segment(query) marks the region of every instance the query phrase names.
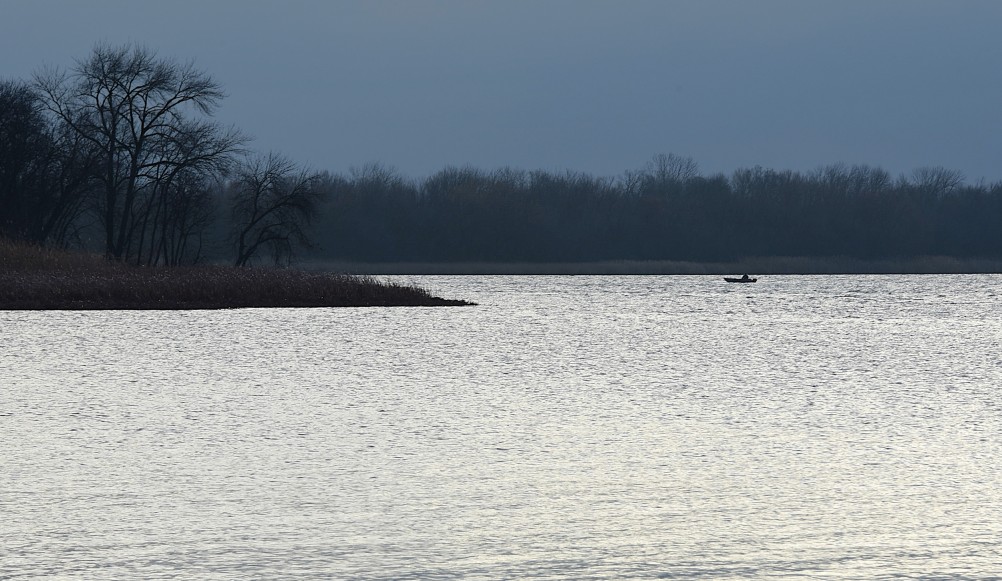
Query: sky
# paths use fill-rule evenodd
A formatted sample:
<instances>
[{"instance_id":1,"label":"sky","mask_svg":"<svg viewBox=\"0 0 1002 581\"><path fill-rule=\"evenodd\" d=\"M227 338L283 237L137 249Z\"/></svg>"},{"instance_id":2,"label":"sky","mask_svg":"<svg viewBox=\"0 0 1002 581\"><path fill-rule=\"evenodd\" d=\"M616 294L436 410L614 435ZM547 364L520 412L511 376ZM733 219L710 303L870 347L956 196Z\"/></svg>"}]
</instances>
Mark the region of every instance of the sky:
<instances>
[{"instance_id":1,"label":"sky","mask_svg":"<svg viewBox=\"0 0 1002 581\"><path fill-rule=\"evenodd\" d=\"M897 176L927 165L962 171L969 182L1002 180L1002 0L278 0L0 0L0 78L27 79L43 67L71 67L98 43L140 43L166 58L194 63L215 78L228 93L215 118L252 136L255 151L281 153L312 168L338 172L376 161L413 178L426 177L448 166L564 170L611 176L642 167L657 153L691 156L706 174L757 166L805 171L836 162L880 166Z\"/></svg>"}]
</instances>

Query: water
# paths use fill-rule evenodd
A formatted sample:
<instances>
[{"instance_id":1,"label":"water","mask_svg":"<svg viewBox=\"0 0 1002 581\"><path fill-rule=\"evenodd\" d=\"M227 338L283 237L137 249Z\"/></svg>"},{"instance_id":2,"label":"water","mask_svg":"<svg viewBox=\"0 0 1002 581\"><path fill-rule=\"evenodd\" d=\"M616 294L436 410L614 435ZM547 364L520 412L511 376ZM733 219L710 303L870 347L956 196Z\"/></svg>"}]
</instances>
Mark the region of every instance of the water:
<instances>
[{"instance_id":1,"label":"water","mask_svg":"<svg viewBox=\"0 0 1002 581\"><path fill-rule=\"evenodd\" d=\"M292 578L394 579L995 578L1002 574L1002 332L1000 276L767 276L754 285L727 285L718 277L408 277L441 295L478 301L474 308L262 310L187 312L0 312L0 578L203 579Z\"/></svg>"}]
</instances>

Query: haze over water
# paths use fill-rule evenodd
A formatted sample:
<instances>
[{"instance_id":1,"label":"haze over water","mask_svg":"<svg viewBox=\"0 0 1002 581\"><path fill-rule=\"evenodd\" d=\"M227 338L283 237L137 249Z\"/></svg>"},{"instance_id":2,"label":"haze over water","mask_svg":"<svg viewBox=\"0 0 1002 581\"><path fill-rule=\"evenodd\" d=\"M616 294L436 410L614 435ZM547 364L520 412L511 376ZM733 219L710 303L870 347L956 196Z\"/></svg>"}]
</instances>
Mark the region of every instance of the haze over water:
<instances>
[{"instance_id":1,"label":"haze over water","mask_svg":"<svg viewBox=\"0 0 1002 581\"><path fill-rule=\"evenodd\" d=\"M477 301L471 308L316 309L167 312L0 312L0 459L0 578L170 578L543 579L996 577L1002 573L1002 394L1002 326L998 275L774 277L749 285L727 285L718 277L410 277L438 295Z\"/></svg>"}]
</instances>

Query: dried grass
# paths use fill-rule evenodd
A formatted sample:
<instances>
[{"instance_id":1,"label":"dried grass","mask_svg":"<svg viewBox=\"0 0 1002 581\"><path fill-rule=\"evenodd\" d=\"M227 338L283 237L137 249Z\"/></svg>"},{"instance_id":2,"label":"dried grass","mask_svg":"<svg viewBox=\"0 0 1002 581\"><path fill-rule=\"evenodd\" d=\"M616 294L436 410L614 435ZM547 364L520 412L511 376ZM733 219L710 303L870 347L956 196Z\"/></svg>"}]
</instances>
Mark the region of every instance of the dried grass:
<instances>
[{"instance_id":1,"label":"dried grass","mask_svg":"<svg viewBox=\"0 0 1002 581\"><path fill-rule=\"evenodd\" d=\"M350 307L373 306L458 306L472 303L435 297L419 287L379 281L371 277L280 269L264 269L211 266L165 268L136 267L108 262L98 256L22 245L0 240L0 310L31 310L54 309L78 310L101 309L206 309L252 307Z\"/></svg>"}]
</instances>

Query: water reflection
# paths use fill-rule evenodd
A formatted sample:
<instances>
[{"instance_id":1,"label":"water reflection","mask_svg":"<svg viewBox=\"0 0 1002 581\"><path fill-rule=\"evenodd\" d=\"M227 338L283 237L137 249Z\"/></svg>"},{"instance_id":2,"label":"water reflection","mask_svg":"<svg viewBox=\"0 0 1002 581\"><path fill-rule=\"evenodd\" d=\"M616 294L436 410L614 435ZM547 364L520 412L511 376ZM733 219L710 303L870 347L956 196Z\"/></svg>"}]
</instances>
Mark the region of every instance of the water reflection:
<instances>
[{"instance_id":1,"label":"water reflection","mask_svg":"<svg viewBox=\"0 0 1002 581\"><path fill-rule=\"evenodd\" d=\"M0 562L5 575L122 578L225 578L254 576L365 578L639 578L959 576L984 577L1002 571L1002 482L995 467L1002 441L1000 337L996 276L840 277L764 277L755 285L727 285L715 277L424 277L412 279L440 294L474 300L482 306L468 309L243 310L224 312L0 313L5 332L0 339L0 434L7 443L0 478Z\"/></svg>"}]
</instances>

